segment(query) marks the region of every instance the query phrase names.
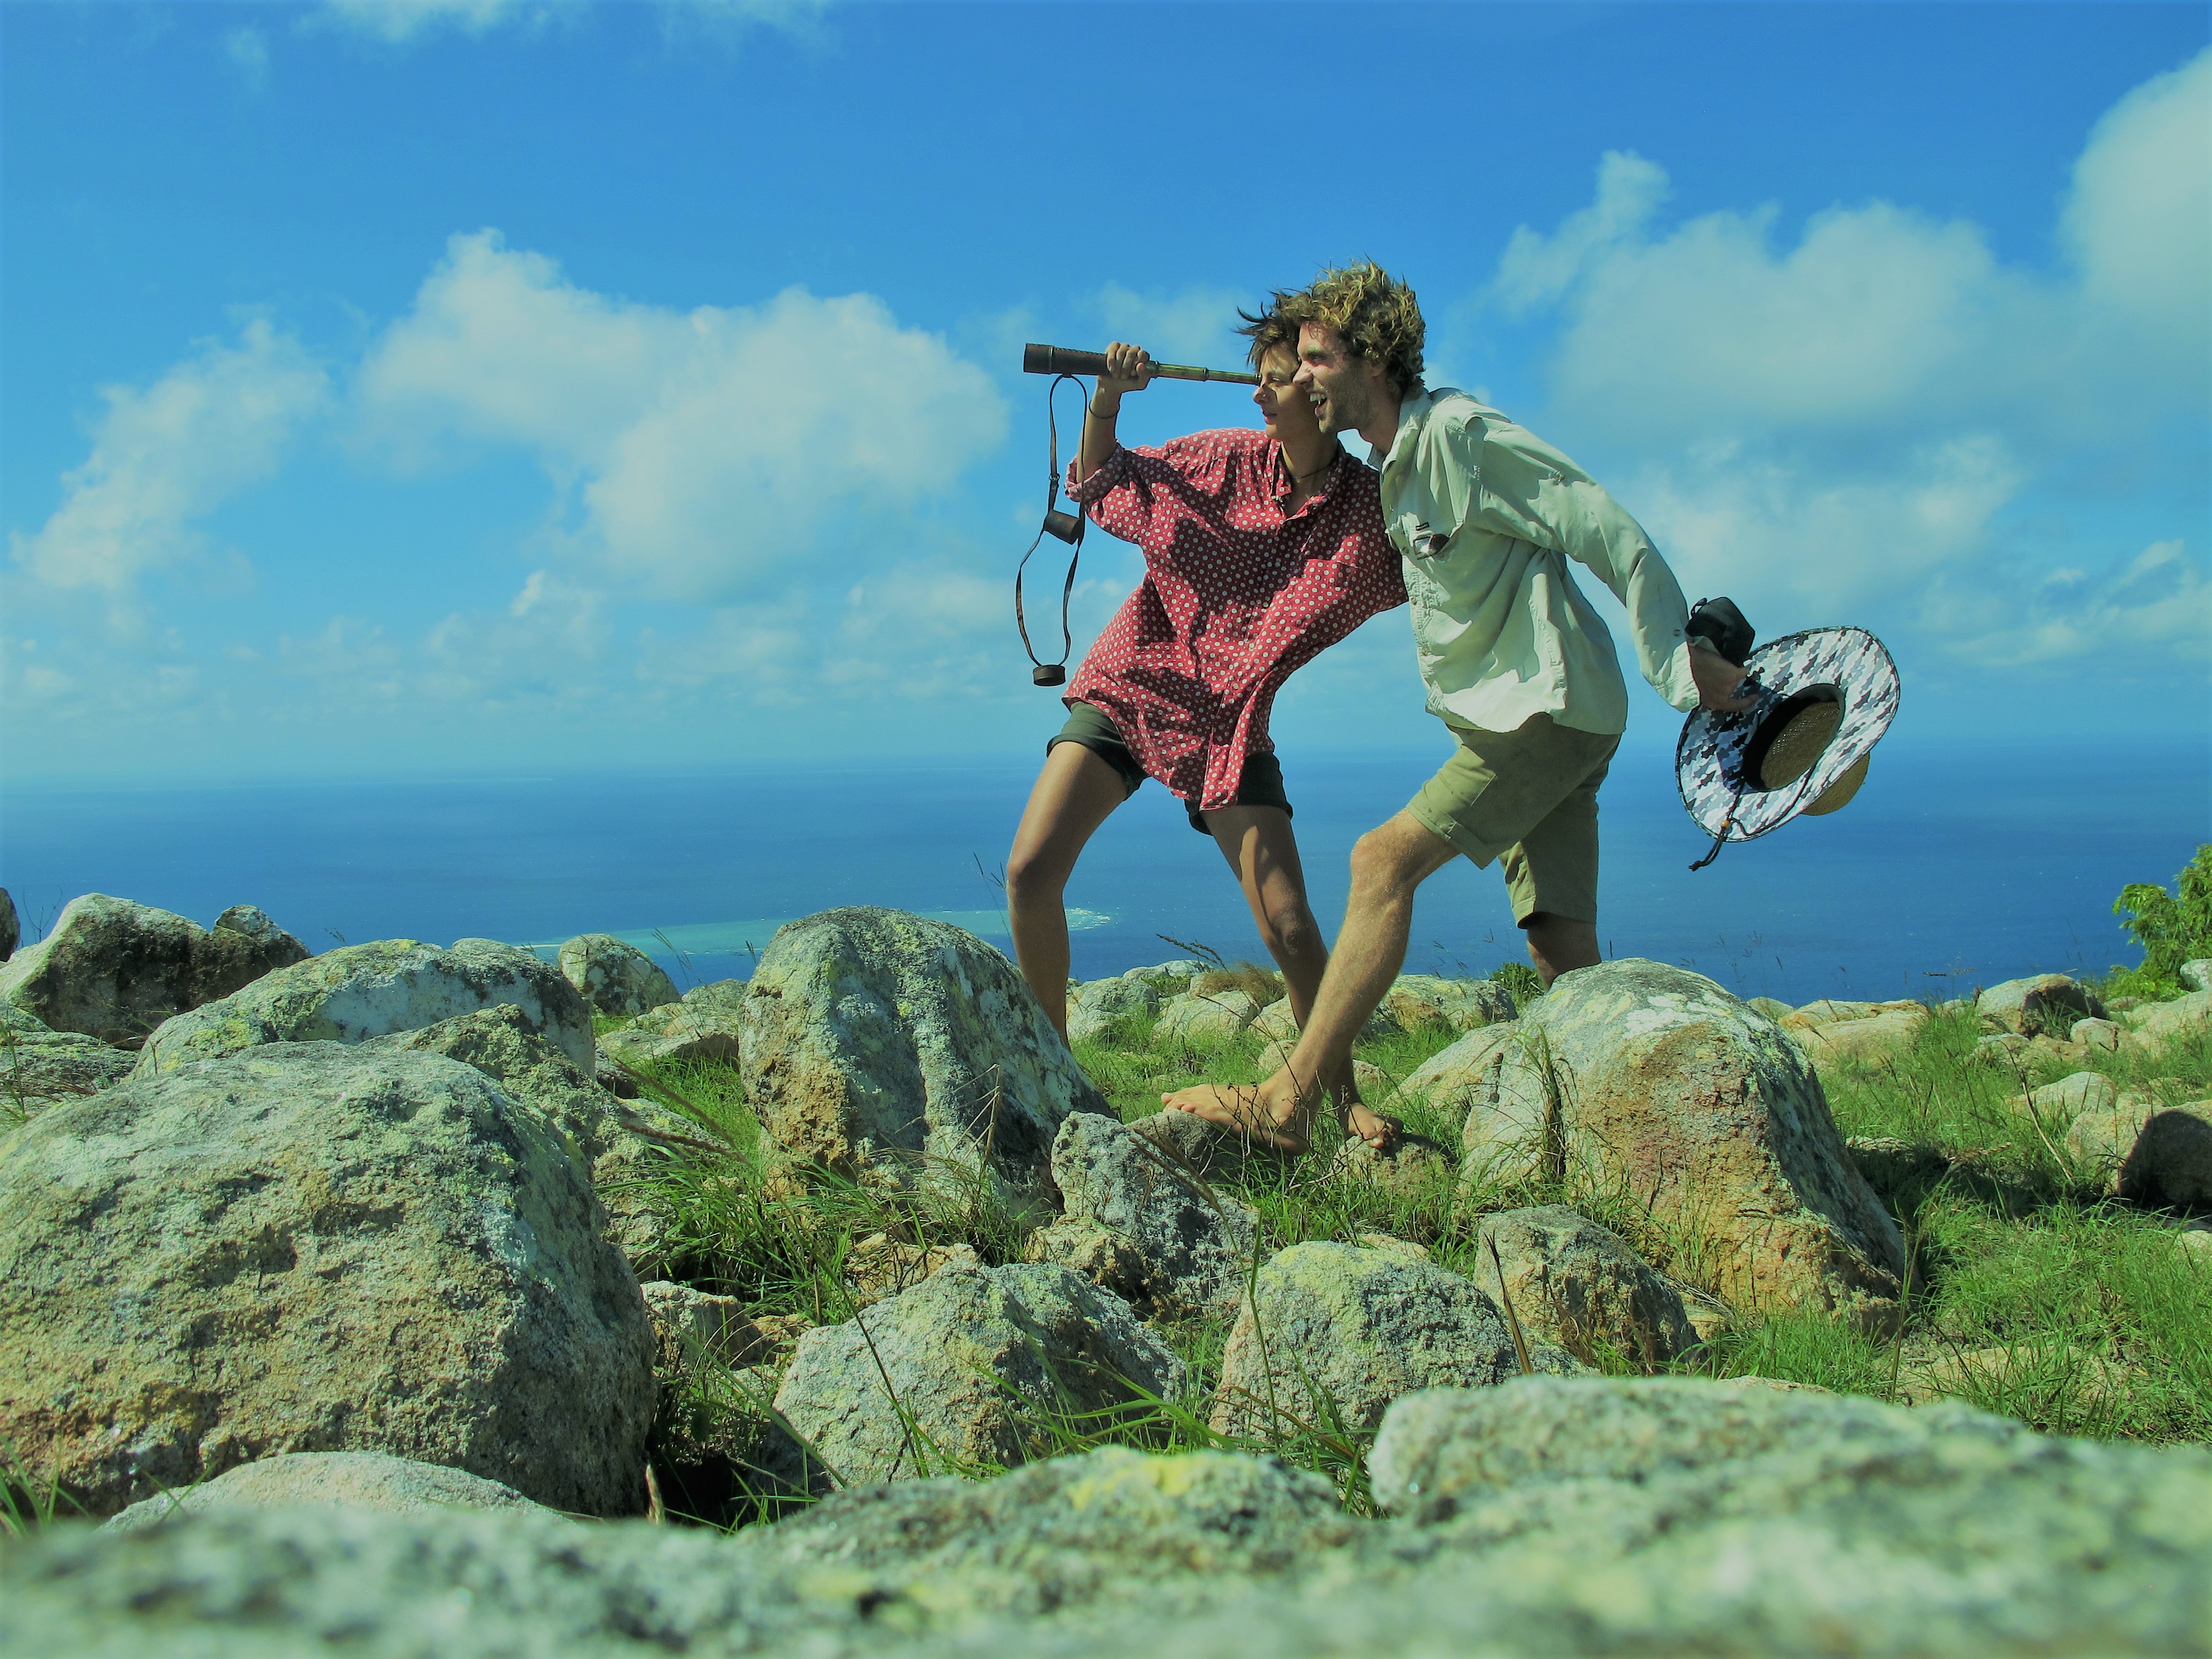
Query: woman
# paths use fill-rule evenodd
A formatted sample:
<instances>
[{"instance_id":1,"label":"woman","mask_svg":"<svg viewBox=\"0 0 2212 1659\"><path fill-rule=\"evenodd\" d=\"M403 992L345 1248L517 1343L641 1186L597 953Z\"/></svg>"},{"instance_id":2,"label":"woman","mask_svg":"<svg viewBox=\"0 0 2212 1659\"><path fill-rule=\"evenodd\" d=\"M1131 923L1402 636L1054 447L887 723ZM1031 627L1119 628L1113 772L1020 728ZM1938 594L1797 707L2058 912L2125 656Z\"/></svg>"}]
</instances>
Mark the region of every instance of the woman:
<instances>
[{"instance_id":1,"label":"woman","mask_svg":"<svg viewBox=\"0 0 2212 1659\"><path fill-rule=\"evenodd\" d=\"M1297 325L1272 308L1246 323L1264 428L1204 431L1156 448L1122 448L1114 434L1121 401L1152 378L1148 354L1124 343L1109 346L1067 489L1101 528L1143 549L1147 574L1094 645L1068 689L1066 726L1051 740L1006 865L1011 930L1023 975L1064 1036L1069 947L1062 893L1083 848L1104 819L1151 775L1183 800L1193 829L1212 836L1237 879L1269 951L1281 969L1293 1015L1302 1024L1320 987L1328 954L1308 902L1281 774L1267 729L1273 696L1292 672L1374 615L1406 601L1400 561L1381 524L1376 476L1320 430L1309 400L1293 391ZM1347 1065L1332 1090L1346 1130L1386 1146L1396 1127L1358 1102Z\"/></svg>"}]
</instances>

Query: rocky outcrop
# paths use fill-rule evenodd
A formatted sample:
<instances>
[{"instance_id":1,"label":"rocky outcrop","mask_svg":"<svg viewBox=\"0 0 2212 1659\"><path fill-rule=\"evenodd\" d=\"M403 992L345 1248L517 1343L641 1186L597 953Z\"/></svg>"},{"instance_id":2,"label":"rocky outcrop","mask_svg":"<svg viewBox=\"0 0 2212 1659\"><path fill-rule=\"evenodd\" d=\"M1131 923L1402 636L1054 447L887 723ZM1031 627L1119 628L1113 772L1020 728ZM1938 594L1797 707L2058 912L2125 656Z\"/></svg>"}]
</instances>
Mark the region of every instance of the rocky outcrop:
<instances>
[{"instance_id":1,"label":"rocky outcrop","mask_svg":"<svg viewBox=\"0 0 2212 1659\"><path fill-rule=\"evenodd\" d=\"M1155 1042L1219 1043L1237 1036L1254 1024L1262 1011L1252 994L1238 988L1204 992L1186 992L1163 1002L1153 1033Z\"/></svg>"},{"instance_id":2,"label":"rocky outcrop","mask_svg":"<svg viewBox=\"0 0 2212 1659\"><path fill-rule=\"evenodd\" d=\"M170 1016L227 995L270 972L307 958L306 948L251 905L228 909L211 931L175 914L95 892L70 901L44 939L13 956L0 970L0 997L56 1030L81 1033L110 1042L137 1042Z\"/></svg>"},{"instance_id":3,"label":"rocky outcrop","mask_svg":"<svg viewBox=\"0 0 2212 1659\"><path fill-rule=\"evenodd\" d=\"M713 1060L737 1063L740 1056L745 981L728 980L696 988L681 999L647 1011L623 1026L604 1032L598 1040L601 1054L630 1068L643 1068L659 1062Z\"/></svg>"},{"instance_id":4,"label":"rocky outcrop","mask_svg":"<svg viewBox=\"0 0 2212 1659\"><path fill-rule=\"evenodd\" d=\"M761 957L744 1003L743 1079L767 1137L788 1158L842 1173L905 1183L918 1179L957 1184L985 1167L1010 1189L1024 1192L1044 1179L1053 1137L1069 1112L1108 1110L1010 962L963 929L901 912L855 907L826 912L781 927Z\"/></svg>"},{"instance_id":5,"label":"rocky outcrop","mask_svg":"<svg viewBox=\"0 0 2212 1659\"><path fill-rule=\"evenodd\" d=\"M678 1000L678 993L668 975L640 950L611 935L591 933L566 940L559 948L556 963L562 974L578 992L587 1006L596 1014L629 1017Z\"/></svg>"},{"instance_id":6,"label":"rocky outcrop","mask_svg":"<svg viewBox=\"0 0 2212 1659\"><path fill-rule=\"evenodd\" d=\"M1628 1196L1662 1232L1681 1240L1682 1261L1655 1263L1746 1310L1886 1308L1899 1293L1905 1255L1898 1228L1850 1161L1811 1064L1778 1026L1700 975L1647 961L1625 958L1565 974L1509 1033L1475 1082L1463 1144L1468 1176L1573 1179Z\"/></svg>"},{"instance_id":7,"label":"rocky outcrop","mask_svg":"<svg viewBox=\"0 0 2212 1659\"><path fill-rule=\"evenodd\" d=\"M1975 1010L1987 1028L2032 1037L2039 1035L2063 1036L2075 1021L2086 1018L2106 1018L2106 1010L2094 993L2065 975L2046 974L2005 981L1982 991L1976 1000Z\"/></svg>"},{"instance_id":8,"label":"rocky outcrop","mask_svg":"<svg viewBox=\"0 0 2212 1659\"><path fill-rule=\"evenodd\" d=\"M264 1045L232 1058L135 1078L100 1094L54 1107L0 1143L0 1443L96 1515L282 1451L374 1450L476 1473L562 1510L619 1514L641 1504L642 1446L653 1406L648 1326L634 1275L605 1236L606 1217L551 1124L471 1068L445 1057L315 1044Z\"/></svg>"},{"instance_id":9,"label":"rocky outcrop","mask_svg":"<svg viewBox=\"0 0 2212 1659\"><path fill-rule=\"evenodd\" d=\"M1845 1060L1871 1063L1910 1051L1931 1017L1929 1007L1916 1001L1844 1002L1826 999L1793 1011L1777 1023L1801 1045L1815 1064Z\"/></svg>"},{"instance_id":10,"label":"rocky outcrop","mask_svg":"<svg viewBox=\"0 0 2212 1659\"><path fill-rule=\"evenodd\" d=\"M453 1510L526 1511L553 1520L558 1516L506 1486L458 1469L371 1452L293 1452L240 1464L214 1479L179 1493L161 1493L132 1504L106 1521L102 1531L129 1532L215 1511L245 1510L344 1509L389 1514L416 1514Z\"/></svg>"},{"instance_id":11,"label":"rocky outcrop","mask_svg":"<svg viewBox=\"0 0 2212 1659\"><path fill-rule=\"evenodd\" d=\"M514 1099L541 1112L589 1177L606 1211L615 1240L635 1267L649 1268L658 1261L661 1249L661 1220L649 1187L672 1149L700 1149L704 1129L650 1102L620 1100L585 1073L545 1037L523 1007L502 1002L418 1030L369 1040L365 1048L443 1054L476 1068Z\"/></svg>"},{"instance_id":12,"label":"rocky outcrop","mask_svg":"<svg viewBox=\"0 0 2212 1659\"><path fill-rule=\"evenodd\" d=\"M54 1102L95 1093L127 1076L137 1063L137 1054L77 1032L55 1032L11 1004L0 1002L0 1128L37 1112Z\"/></svg>"},{"instance_id":13,"label":"rocky outcrop","mask_svg":"<svg viewBox=\"0 0 2212 1659\"><path fill-rule=\"evenodd\" d=\"M270 974L239 992L166 1021L147 1039L141 1073L156 1073L270 1043L333 1042L347 1044L429 1026L500 1004L514 1006L538 1032L581 1069L594 1066L591 1018L580 998L556 968L524 950L484 939L461 939L449 948L395 939L345 946Z\"/></svg>"},{"instance_id":14,"label":"rocky outcrop","mask_svg":"<svg viewBox=\"0 0 2212 1659\"><path fill-rule=\"evenodd\" d=\"M1401 975L1395 981L1380 1006L1398 1029L1411 1032L1442 1027L1462 1033L1517 1018L1514 999L1504 987L1486 980L1451 979L1429 975Z\"/></svg>"},{"instance_id":15,"label":"rocky outcrop","mask_svg":"<svg viewBox=\"0 0 2212 1659\"><path fill-rule=\"evenodd\" d=\"M1565 1349L1586 1363L1596 1364L1607 1350L1648 1370L1677 1358L1697 1341L1680 1293L1615 1234L1568 1207L1552 1206L1497 1212L1481 1218L1480 1235L1484 1263L1502 1273L1505 1291L1526 1332Z\"/></svg>"},{"instance_id":16,"label":"rocky outcrop","mask_svg":"<svg viewBox=\"0 0 2212 1659\"><path fill-rule=\"evenodd\" d=\"M1149 1318L1232 1318L1238 1308L1257 1239L1257 1218L1248 1207L1206 1185L1154 1145L1108 1116L1078 1112L1063 1121L1054 1141L1051 1164L1053 1182L1063 1198L1064 1218L1032 1237L1032 1259L1061 1263L1087 1277L1103 1268L1114 1277L1098 1280Z\"/></svg>"},{"instance_id":17,"label":"rocky outcrop","mask_svg":"<svg viewBox=\"0 0 2212 1659\"><path fill-rule=\"evenodd\" d=\"M1225 1346L1212 1424L1217 1432L1267 1438L1291 1432L1294 1420L1354 1435L1375 1430L1392 1401L1414 1390L1448 1385L1483 1386L1518 1375L1518 1360L1508 1325L1492 1298L1471 1282L1406 1250L1313 1242L1291 1246L1265 1265ZM1531 1359L1544 1370L1573 1370L1577 1363L1556 1348L1534 1344Z\"/></svg>"},{"instance_id":18,"label":"rocky outcrop","mask_svg":"<svg viewBox=\"0 0 2212 1659\"><path fill-rule=\"evenodd\" d=\"M803 1335L774 1405L844 1485L852 1486L1024 1462L1040 1442L1029 1417L1104 1410L1133 1399L1132 1385L1158 1397L1177 1398L1187 1389L1183 1365L1118 1299L1057 1265L1023 1265L942 1272L839 1325L817 1328Z\"/></svg>"}]
</instances>

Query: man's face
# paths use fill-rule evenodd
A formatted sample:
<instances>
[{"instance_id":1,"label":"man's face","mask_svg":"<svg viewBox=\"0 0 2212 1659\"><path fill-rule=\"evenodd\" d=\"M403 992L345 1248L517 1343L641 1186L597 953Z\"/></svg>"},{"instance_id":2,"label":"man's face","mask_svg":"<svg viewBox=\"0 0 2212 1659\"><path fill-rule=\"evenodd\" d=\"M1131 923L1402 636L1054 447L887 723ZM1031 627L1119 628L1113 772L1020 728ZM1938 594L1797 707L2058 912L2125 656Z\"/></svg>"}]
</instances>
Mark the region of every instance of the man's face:
<instances>
[{"instance_id":1,"label":"man's face","mask_svg":"<svg viewBox=\"0 0 2212 1659\"><path fill-rule=\"evenodd\" d=\"M1379 368L1349 353L1335 328L1310 322L1302 325L1298 348L1299 367L1293 384L1308 395L1322 433L1334 436L1376 423L1390 392Z\"/></svg>"}]
</instances>

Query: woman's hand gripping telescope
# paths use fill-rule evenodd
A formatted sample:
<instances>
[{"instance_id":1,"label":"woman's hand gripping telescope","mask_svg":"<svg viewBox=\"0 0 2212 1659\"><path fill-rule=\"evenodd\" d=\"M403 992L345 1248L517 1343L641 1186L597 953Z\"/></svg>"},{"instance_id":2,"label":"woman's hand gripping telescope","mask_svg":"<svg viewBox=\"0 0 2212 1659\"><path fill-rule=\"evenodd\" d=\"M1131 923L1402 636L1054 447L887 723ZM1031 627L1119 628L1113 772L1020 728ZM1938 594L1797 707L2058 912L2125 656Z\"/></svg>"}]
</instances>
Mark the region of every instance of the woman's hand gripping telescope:
<instances>
[{"instance_id":1,"label":"woman's hand gripping telescope","mask_svg":"<svg viewBox=\"0 0 2212 1659\"><path fill-rule=\"evenodd\" d=\"M1104 352L1105 363L1089 404L1079 460L1079 478L1086 478L1111 454L1116 445L1115 423L1122 396L1146 389L1155 375L1149 354L1141 347L1115 341Z\"/></svg>"}]
</instances>

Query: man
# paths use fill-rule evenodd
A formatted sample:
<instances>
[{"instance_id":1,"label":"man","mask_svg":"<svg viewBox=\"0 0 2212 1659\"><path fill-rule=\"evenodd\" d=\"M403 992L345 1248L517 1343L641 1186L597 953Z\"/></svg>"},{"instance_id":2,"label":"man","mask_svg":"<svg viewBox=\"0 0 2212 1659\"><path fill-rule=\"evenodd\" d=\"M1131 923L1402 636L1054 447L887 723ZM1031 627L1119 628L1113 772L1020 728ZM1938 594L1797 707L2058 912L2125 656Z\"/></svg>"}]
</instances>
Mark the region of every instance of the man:
<instances>
[{"instance_id":1,"label":"man","mask_svg":"<svg viewBox=\"0 0 2212 1659\"><path fill-rule=\"evenodd\" d=\"M1285 1066L1255 1089L1200 1086L1163 1096L1164 1102L1294 1152L1305 1150L1323 1090L1404 963L1415 889L1454 857L1499 861L1534 965L1547 987L1561 973L1596 963L1597 793L1626 722L1627 695L1608 630L1573 582L1567 561L1583 563L1626 605L1641 673L1674 708L1741 709L1742 669L1684 635L1687 609L1677 581L1633 519L1568 458L1462 392L1422 386L1424 325L1412 289L1370 263L1328 271L1310 289L1277 301L1300 325L1298 374L1325 433L1358 432L1380 471L1383 524L1402 559L1427 706L1455 735L1456 752L1402 811L1355 845L1346 916L1297 1047Z\"/></svg>"}]
</instances>

